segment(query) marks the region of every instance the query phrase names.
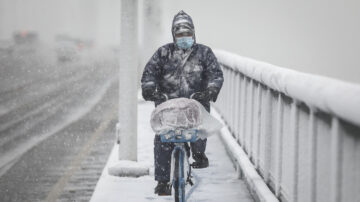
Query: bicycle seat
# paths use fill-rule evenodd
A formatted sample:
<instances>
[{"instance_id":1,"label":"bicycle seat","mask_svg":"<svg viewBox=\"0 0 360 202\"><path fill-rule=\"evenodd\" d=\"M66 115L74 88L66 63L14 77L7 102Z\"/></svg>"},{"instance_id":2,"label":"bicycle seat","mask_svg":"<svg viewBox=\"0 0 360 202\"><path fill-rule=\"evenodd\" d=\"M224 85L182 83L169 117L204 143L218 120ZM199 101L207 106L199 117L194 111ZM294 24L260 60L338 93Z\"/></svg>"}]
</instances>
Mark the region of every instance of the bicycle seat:
<instances>
[{"instance_id":1,"label":"bicycle seat","mask_svg":"<svg viewBox=\"0 0 360 202\"><path fill-rule=\"evenodd\" d=\"M175 130L170 130L164 133L160 134L161 142L182 143L189 142L195 142L198 138L198 130L196 129L177 129Z\"/></svg>"}]
</instances>

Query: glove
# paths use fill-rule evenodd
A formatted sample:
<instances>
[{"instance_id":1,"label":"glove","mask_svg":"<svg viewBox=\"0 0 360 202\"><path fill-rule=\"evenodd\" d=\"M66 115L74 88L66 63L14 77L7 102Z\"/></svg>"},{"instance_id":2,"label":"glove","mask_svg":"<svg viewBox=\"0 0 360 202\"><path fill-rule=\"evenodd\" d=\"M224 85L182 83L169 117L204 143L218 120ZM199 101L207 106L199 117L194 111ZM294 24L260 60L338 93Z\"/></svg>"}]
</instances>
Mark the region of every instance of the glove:
<instances>
[{"instance_id":1,"label":"glove","mask_svg":"<svg viewBox=\"0 0 360 202\"><path fill-rule=\"evenodd\" d=\"M201 92L197 92L191 95L190 98L193 99L194 99L200 102L205 102L214 101L216 97L218 91L217 89L213 87L210 87L205 90L206 91Z\"/></svg>"},{"instance_id":2,"label":"glove","mask_svg":"<svg viewBox=\"0 0 360 202\"><path fill-rule=\"evenodd\" d=\"M214 87L210 87L206 90L208 90L209 101L211 101L215 102L218 94L219 93L219 89Z\"/></svg>"},{"instance_id":3,"label":"glove","mask_svg":"<svg viewBox=\"0 0 360 202\"><path fill-rule=\"evenodd\" d=\"M152 99L150 99L156 103L160 103L164 102L168 100L167 96L164 94L159 92L155 92L152 96Z\"/></svg>"},{"instance_id":4,"label":"glove","mask_svg":"<svg viewBox=\"0 0 360 202\"><path fill-rule=\"evenodd\" d=\"M143 88L142 91L142 95L145 100L149 100L152 101L153 94L155 93L155 86L154 88L152 87L146 87L148 88Z\"/></svg>"},{"instance_id":5,"label":"glove","mask_svg":"<svg viewBox=\"0 0 360 202\"><path fill-rule=\"evenodd\" d=\"M168 99L166 95L157 91L155 91L155 88L143 88L142 93L143 96L145 100L152 101L154 101L156 103L161 103L167 100Z\"/></svg>"}]
</instances>

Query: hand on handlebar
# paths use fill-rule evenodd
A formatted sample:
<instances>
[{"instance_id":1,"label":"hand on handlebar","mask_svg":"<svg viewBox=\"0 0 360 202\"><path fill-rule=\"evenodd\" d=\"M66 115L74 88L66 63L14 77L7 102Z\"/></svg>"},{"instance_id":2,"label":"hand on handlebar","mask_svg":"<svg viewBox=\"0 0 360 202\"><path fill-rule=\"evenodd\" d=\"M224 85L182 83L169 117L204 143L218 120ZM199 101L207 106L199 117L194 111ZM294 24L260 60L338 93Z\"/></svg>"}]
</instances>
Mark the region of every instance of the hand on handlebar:
<instances>
[{"instance_id":1,"label":"hand on handlebar","mask_svg":"<svg viewBox=\"0 0 360 202\"><path fill-rule=\"evenodd\" d=\"M154 88L144 88L142 92L143 96L145 99L146 100L153 101L157 103L160 103L168 100L168 96L165 94L161 93Z\"/></svg>"},{"instance_id":2,"label":"hand on handlebar","mask_svg":"<svg viewBox=\"0 0 360 202\"><path fill-rule=\"evenodd\" d=\"M200 102L206 102L213 101L215 96L216 96L217 90L216 88L210 88L212 87L208 88L205 91L193 93L190 97L190 99L194 99Z\"/></svg>"},{"instance_id":3,"label":"hand on handlebar","mask_svg":"<svg viewBox=\"0 0 360 202\"><path fill-rule=\"evenodd\" d=\"M167 95L159 92L155 92L152 96L152 101L159 103L161 103L167 101L168 99Z\"/></svg>"}]
</instances>

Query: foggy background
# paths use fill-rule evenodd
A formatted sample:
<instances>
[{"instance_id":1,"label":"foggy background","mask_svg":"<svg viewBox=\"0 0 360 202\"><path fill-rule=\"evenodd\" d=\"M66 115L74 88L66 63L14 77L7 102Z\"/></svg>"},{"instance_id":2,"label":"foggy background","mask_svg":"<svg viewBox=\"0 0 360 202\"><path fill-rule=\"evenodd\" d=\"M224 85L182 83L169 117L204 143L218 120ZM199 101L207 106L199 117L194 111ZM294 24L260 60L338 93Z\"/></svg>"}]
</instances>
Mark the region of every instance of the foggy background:
<instances>
[{"instance_id":1,"label":"foggy background","mask_svg":"<svg viewBox=\"0 0 360 202\"><path fill-rule=\"evenodd\" d=\"M360 62L358 55L360 51L360 2L355 0L336 1L332 0L296 1L277 0L269 1L228 0L217 1L212 0L168 0L162 1L163 7L162 14L162 31L158 33L163 37L162 43L172 42L170 30L172 18L180 9L192 15L195 25L197 41L213 48L219 48L245 56L272 63L281 66L311 73L319 74L354 82L360 82L359 76L360 72L359 68ZM56 34L63 34L84 39L90 39L95 41L97 45L119 45L120 29L120 0L0 0L0 39L5 40L10 38L15 31L37 31L41 40L52 42ZM140 10L139 15L139 29L141 32L142 15ZM141 10L143 1L138 1Z\"/></svg>"},{"instance_id":2,"label":"foggy background","mask_svg":"<svg viewBox=\"0 0 360 202\"><path fill-rule=\"evenodd\" d=\"M99 44L113 45L119 42L120 16L120 0L104 0L100 1L96 0L23 0L1 0L0 3L0 39L5 40L11 38L13 33L17 31L36 31L42 40L48 42L53 42L55 35L62 34L85 39L95 40Z\"/></svg>"}]
</instances>

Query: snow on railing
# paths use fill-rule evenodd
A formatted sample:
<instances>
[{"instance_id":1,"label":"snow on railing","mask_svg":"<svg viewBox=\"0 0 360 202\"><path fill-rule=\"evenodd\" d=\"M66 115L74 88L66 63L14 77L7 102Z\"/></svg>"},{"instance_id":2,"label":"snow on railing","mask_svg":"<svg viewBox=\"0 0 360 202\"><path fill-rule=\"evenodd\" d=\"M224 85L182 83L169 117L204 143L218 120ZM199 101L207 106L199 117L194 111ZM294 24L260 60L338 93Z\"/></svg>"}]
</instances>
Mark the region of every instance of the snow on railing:
<instances>
[{"instance_id":1,"label":"snow on railing","mask_svg":"<svg viewBox=\"0 0 360 202\"><path fill-rule=\"evenodd\" d=\"M360 177L360 86L329 78L298 72L240 56L216 49L215 53L223 69L225 79L223 88L215 105L221 113L234 137L245 151L265 182L279 199L283 201L355 201L359 199Z\"/></svg>"}]
</instances>

